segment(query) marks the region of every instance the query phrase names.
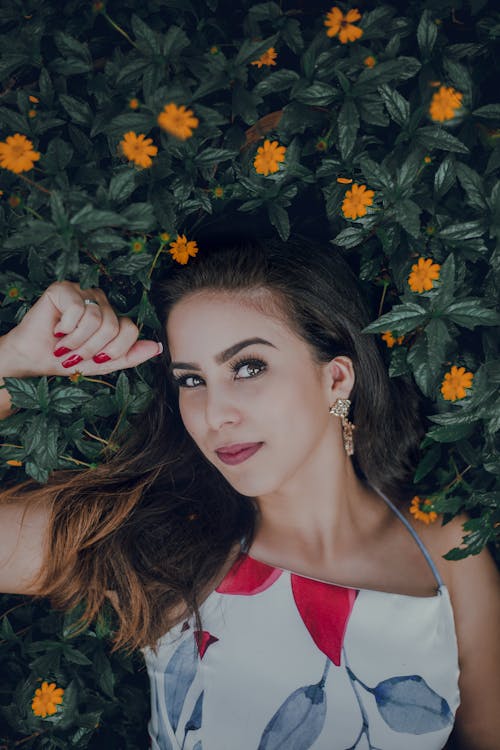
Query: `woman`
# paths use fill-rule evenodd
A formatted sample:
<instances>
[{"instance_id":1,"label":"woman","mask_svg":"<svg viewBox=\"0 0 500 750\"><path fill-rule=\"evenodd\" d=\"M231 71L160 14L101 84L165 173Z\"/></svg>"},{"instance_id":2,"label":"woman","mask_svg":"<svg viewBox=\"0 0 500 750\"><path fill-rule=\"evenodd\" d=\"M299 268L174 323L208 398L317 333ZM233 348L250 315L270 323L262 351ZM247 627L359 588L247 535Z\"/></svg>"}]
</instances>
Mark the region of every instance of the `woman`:
<instances>
[{"instance_id":1,"label":"woman","mask_svg":"<svg viewBox=\"0 0 500 750\"><path fill-rule=\"evenodd\" d=\"M498 576L488 551L452 564L441 556L461 542L461 519L416 531L404 501L413 495L411 479L421 433L416 399L408 384L388 378L375 338L361 333L369 320L349 267L330 246L299 240L208 244L187 266L171 268L152 290L165 352L157 369L154 397L124 446L101 467L68 478L67 472L55 472L46 488L25 483L0 495L5 549L22 512L39 532L27 555L10 545L8 570L0 573L0 590L48 597L56 608L70 608L86 596L88 620L110 597L119 621L115 644L142 648L151 680L152 714L149 729L154 750L384 749L436 750L445 746L452 731L461 750L494 750L498 736ZM153 355L154 343L136 341L137 330L127 318L116 318L103 292L65 282L51 285L18 326L0 341L4 375L63 374L78 370L88 376L133 366ZM51 336L63 333L60 344L83 360L49 365ZM95 364L96 354L110 356L105 364Z\"/></svg>"}]
</instances>

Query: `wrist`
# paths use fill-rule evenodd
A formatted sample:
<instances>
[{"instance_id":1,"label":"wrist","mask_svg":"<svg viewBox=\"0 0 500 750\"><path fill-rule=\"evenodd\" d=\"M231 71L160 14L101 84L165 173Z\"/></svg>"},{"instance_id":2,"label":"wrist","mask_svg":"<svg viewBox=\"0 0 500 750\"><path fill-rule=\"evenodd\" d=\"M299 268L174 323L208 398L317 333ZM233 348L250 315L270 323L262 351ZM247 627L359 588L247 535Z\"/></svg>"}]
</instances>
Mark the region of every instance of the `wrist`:
<instances>
[{"instance_id":1,"label":"wrist","mask_svg":"<svg viewBox=\"0 0 500 750\"><path fill-rule=\"evenodd\" d=\"M21 355L12 344L12 340L9 333L0 337L0 378L10 377L19 378L23 378L32 376L27 369L27 357ZM0 394L6 390L1 389Z\"/></svg>"}]
</instances>

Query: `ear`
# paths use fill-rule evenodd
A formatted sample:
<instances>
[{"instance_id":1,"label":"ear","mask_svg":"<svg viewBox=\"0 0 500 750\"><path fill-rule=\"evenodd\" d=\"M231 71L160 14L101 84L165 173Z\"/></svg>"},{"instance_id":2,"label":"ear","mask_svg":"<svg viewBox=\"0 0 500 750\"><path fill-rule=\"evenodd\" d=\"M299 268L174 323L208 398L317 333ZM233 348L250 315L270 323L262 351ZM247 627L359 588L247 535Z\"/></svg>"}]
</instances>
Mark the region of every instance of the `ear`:
<instances>
[{"instance_id":1,"label":"ear","mask_svg":"<svg viewBox=\"0 0 500 750\"><path fill-rule=\"evenodd\" d=\"M326 397L330 406L337 398L349 398L354 385L355 379L354 369L352 361L349 357L341 355L334 358L328 363L324 365L324 378Z\"/></svg>"}]
</instances>

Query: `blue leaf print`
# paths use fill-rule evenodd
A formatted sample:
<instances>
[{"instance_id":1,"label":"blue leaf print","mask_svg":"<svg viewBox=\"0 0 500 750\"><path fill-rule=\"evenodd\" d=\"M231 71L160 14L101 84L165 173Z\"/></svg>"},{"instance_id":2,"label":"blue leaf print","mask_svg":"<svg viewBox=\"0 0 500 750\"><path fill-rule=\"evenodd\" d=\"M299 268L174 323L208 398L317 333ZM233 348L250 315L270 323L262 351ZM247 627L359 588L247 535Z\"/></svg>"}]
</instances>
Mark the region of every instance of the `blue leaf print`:
<instances>
[{"instance_id":1,"label":"blue leaf print","mask_svg":"<svg viewBox=\"0 0 500 750\"><path fill-rule=\"evenodd\" d=\"M174 732L176 731L179 719L186 696L196 674L198 663L198 654L194 640L190 637L184 640L174 653L168 664L164 674L164 686L167 711L170 723Z\"/></svg>"},{"instance_id":2,"label":"blue leaf print","mask_svg":"<svg viewBox=\"0 0 500 750\"><path fill-rule=\"evenodd\" d=\"M154 697L154 703L158 725L158 734L154 737L160 750L173 750L173 747L169 738L164 722L163 717L160 711L158 690L156 684L156 680L151 680L151 690Z\"/></svg>"},{"instance_id":3,"label":"blue leaf print","mask_svg":"<svg viewBox=\"0 0 500 750\"><path fill-rule=\"evenodd\" d=\"M326 697L324 691L324 685L330 662L328 659L321 682L299 688L292 693L284 702L268 723L261 738L258 750L307 750L315 741L323 729L326 713Z\"/></svg>"},{"instance_id":4,"label":"blue leaf print","mask_svg":"<svg viewBox=\"0 0 500 750\"><path fill-rule=\"evenodd\" d=\"M203 701L204 693L203 690L196 702L196 703L190 718L186 724L185 729L185 735L190 731L195 731L201 728L202 718Z\"/></svg>"},{"instance_id":5,"label":"blue leaf print","mask_svg":"<svg viewBox=\"0 0 500 750\"><path fill-rule=\"evenodd\" d=\"M376 700L379 711L386 723L395 731L417 735L438 730L453 723L453 715L446 700L433 691L421 676L415 675L394 677L380 682L375 688L370 689Z\"/></svg>"},{"instance_id":6,"label":"blue leaf print","mask_svg":"<svg viewBox=\"0 0 500 750\"><path fill-rule=\"evenodd\" d=\"M199 740L193 748L193 750L202 750L202 742L200 741Z\"/></svg>"}]
</instances>

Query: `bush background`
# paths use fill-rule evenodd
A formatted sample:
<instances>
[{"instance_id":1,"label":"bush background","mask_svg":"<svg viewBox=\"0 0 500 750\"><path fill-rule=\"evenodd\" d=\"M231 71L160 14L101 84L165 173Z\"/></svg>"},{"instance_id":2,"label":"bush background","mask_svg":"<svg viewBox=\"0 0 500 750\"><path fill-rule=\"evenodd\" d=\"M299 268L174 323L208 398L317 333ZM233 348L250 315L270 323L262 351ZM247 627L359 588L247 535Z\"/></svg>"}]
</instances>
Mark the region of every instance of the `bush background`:
<instances>
[{"instance_id":1,"label":"bush background","mask_svg":"<svg viewBox=\"0 0 500 750\"><path fill-rule=\"evenodd\" d=\"M151 280L173 260L160 233L196 239L203 254L203 231L240 219L286 238L290 232L323 233L333 252L346 251L373 307L373 332L392 331L405 339L386 353L391 376L410 373L424 396L428 423L414 493L430 499L446 521L464 508L470 513L463 547L450 553L451 558L476 553L487 543L495 551L494 535L499 524L498 389L500 378L496 301L500 266L500 106L497 102L500 15L493 2L412 1L402 6L374 1L353 3L361 12L362 39L347 45L327 36L323 21L333 4L296 0L263 3L208 0L112 0L106 3L4 0L0 9L0 140L18 132L27 136L42 155L32 171L19 175L0 168L0 335L12 329L52 281L65 279L103 288L118 313L135 319L144 338L154 338L159 323L147 298ZM80 611L63 614L27 597L0 597L0 748L146 748L150 690L140 654L108 653L113 616L106 610L92 628L73 639L70 630ZM138 368L100 377L6 379L17 412L0 423L0 479L4 485L31 477L44 484L54 468L75 471L98 463L149 401L153 361ZM181 142L158 129L156 117L169 101L192 108L200 123L191 138ZM120 139L130 130L152 137L159 150L150 169L139 170L116 152ZM452 121L440 124L429 119L429 103L438 81L463 93L463 108ZM340 210L347 186L336 178L350 179L375 191L374 205L362 219L346 220ZM253 167L256 150L266 136L287 147L285 161L276 175L260 176ZM43 679L64 688L64 702L53 717L34 717L30 700ZM463 366L475 376L466 397L451 403L440 396L441 381L452 365ZM413 293L408 286L409 271L420 256L441 264L440 279L429 292ZM276 65L259 68L250 64L272 45L277 51ZM372 69L363 62L370 55L376 59ZM128 104L134 97L140 102L135 111Z\"/></svg>"}]
</instances>

